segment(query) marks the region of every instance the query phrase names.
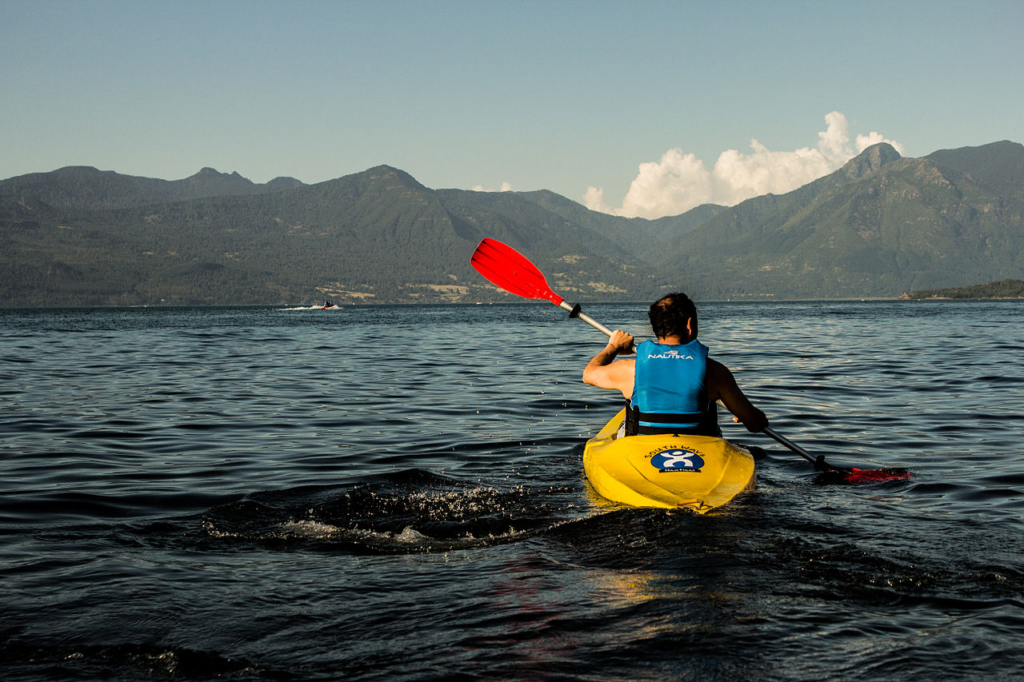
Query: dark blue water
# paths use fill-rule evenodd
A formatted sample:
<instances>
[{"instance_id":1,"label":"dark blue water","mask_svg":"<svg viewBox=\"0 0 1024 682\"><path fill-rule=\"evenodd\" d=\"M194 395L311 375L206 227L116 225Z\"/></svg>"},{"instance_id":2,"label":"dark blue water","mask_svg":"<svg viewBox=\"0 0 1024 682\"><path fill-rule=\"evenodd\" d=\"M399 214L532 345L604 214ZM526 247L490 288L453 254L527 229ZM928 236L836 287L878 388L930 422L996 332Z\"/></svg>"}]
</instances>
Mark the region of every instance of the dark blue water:
<instances>
[{"instance_id":1,"label":"dark blue water","mask_svg":"<svg viewBox=\"0 0 1024 682\"><path fill-rule=\"evenodd\" d=\"M0 679L296 679L823 679L1008 678L1024 674L1024 303L844 302L702 305L701 337L784 435L838 465L909 467L911 481L849 486L820 484L809 464L765 438L725 424L726 436L768 451L758 463L758 488L710 515L601 506L582 476L582 445L619 407L615 396L581 384L582 365L604 344L604 337L546 304L498 306L346 307L338 310L190 309L0 311ZM644 306L591 306L587 311L608 325L647 336Z\"/></svg>"}]
</instances>

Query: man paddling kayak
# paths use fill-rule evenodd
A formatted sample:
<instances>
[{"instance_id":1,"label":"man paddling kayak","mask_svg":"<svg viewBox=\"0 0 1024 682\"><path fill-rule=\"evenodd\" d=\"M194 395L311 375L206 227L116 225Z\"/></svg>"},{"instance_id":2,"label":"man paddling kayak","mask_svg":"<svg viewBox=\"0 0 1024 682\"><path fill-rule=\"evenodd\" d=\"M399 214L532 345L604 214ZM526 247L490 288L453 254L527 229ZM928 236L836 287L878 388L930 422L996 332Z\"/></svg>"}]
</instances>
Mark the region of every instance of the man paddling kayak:
<instances>
[{"instance_id":1,"label":"man paddling kayak","mask_svg":"<svg viewBox=\"0 0 1024 682\"><path fill-rule=\"evenodd\" d=\"M668 387L667 394L679 402L692 401L696 403L697 420L691 415L674 416L671 411L684 409L673 405L667 416L655 411L657 404L645 407L655 415L644 419L630 406L631 434L643 428L665 428L672 432L711 425L712 419L704 417L720 399L752 433L761 431L814 464L823 475L842 482L905 480L912 474L906 469L888 469L868 470L835 467L825 462L823 456L815 457L770 428L766 416L746 399L727 368L706 357L707 347L696 345L698 355L684 353L681 359L677 348L660 348L675 344L662 343L672 341L683 347L697 338L697 319L695 307L684 294L671 294L652 305L652 323L659 340L648 356L673 356L672 360L699 360L704 372L681 373L690 386L672 384L672 376L665 378L654 372L653 386ZM544 299L570 312L570 317L581 320L613 338L607 347L590 361L584 373L584 382L604 388L620 390L629 404L638 386L642 388L636 400L638 407L651 395L658 396L649 386L649 368L639 372L636 361L614 361L617 354L632 349L632 337L621 332L613 332L552 291L540 270L519 252L496 240L485 238L478 245L471 260L472 266L489 281L507 292L529 299ZM662 330L653 320L662 318L662 311L655 308L685 308L680 316L683 322ZM670 357L652 357L642 360L668 360ZM713 432L719 433L715 420Z\"/></svg>"},{"instance_id":2,"label":"man paddling kayak","mask_svg":"<svg viewBox=\"0 0 1024 682\"><path fill-rule=\"evenodd\" d=\"M698 328L696 307L684 293L671 293L657 301L649 308L649 317L657 340L644 341L636 349L636 358L615 359L617 355L632 352L634 338L621 330L614 331L606 347L592 358L584 370L583 381L596 387L620 391L627 400L626 435L670 433L722 436L717 421L716 401L720 401L750 432L759 432L769 425L767 417L749 401L737 384L730 370L720 363L707 357L709 349L697 340Z\"/></svg>"}]
</instances>

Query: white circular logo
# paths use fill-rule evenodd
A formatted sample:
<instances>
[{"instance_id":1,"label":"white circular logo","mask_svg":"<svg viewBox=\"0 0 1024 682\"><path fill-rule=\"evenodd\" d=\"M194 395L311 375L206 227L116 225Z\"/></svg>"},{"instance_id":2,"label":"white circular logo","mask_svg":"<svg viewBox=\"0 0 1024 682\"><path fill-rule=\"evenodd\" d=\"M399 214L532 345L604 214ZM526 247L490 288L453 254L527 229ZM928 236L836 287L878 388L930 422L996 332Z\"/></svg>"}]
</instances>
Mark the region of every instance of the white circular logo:
<instances>
[{"instance_id":1,"label":"white circular logo","mask_svg":"<svg viewBox=\"0 0 1024 682\"><path fill-rule=\"evenodd\" d=\"M704 464L704 460L696 453L682 449L674 449L660 452L652 457L651 462L652 466L663 471L699 471Z\"/></svg>"}]
</instances>

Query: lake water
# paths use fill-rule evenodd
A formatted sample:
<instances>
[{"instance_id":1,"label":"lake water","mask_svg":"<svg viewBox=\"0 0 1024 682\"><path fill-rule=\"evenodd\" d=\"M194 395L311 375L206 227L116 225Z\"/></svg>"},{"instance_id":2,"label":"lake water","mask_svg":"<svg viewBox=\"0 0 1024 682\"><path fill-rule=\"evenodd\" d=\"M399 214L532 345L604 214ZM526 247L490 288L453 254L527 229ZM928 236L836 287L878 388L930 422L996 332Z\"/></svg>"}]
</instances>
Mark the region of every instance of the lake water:
<instances>
[{"instance_id":1,"label":"lake water","mask_svg":"<svg viewBox=\"0 0 1024 682\"><path fill-rule=\"evenodd\" d=\"M821 484L808 463L768 439L722 420L726 437L766 450L758 462L758 487L709 515L603 506L582 477L582 446L620 407L616 396L581 384L581 369L605 337L547 304L475 306L345 307L333 311L265 309L0 310L0 679L19 680L611 679L893 679L1008 678L1024 676L1024 310L1021 302L813 302L700 305L701 336L782 434L838 465L908 467L910 481L849 485ZM645 305L588 305L591 316L642 337L648 336Z\"/></svg>"}]
</instances>

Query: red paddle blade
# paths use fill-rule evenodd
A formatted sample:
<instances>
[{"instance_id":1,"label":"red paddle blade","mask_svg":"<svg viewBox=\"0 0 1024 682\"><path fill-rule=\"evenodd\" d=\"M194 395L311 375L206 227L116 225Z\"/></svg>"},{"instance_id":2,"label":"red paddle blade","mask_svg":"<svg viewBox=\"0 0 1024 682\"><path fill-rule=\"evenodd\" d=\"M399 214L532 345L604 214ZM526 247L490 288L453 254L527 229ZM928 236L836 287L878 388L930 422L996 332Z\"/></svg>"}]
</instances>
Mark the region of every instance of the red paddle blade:
<instances>
[{"instance_id":1,"label":"red paddle blade","mask_svg":"<svg viewBox=\"0 0 1024 682\"><path fill-rule=\"evenodd\" d=\"M560 305L564 299L551 290L544 276L534 264L516 250L494 239L486 238L477 246L470 263L484 278L505 291L525 298L549 300L556 305Z\"/></svg>"},{"instance_id":2,"label":"red paddle blade","mask_svg":"<svg viewBox=\"0 0 1024 682\"><path fill-rule=\"evenodd\" d=\"M871 470L864 470L856 468L833 468L821 474L821 478L826 482L830 482L846 484L869 483L879 482L909 480L912 475L908 469L902 468L887 468Z\"/></svg>"}]
</instances>

